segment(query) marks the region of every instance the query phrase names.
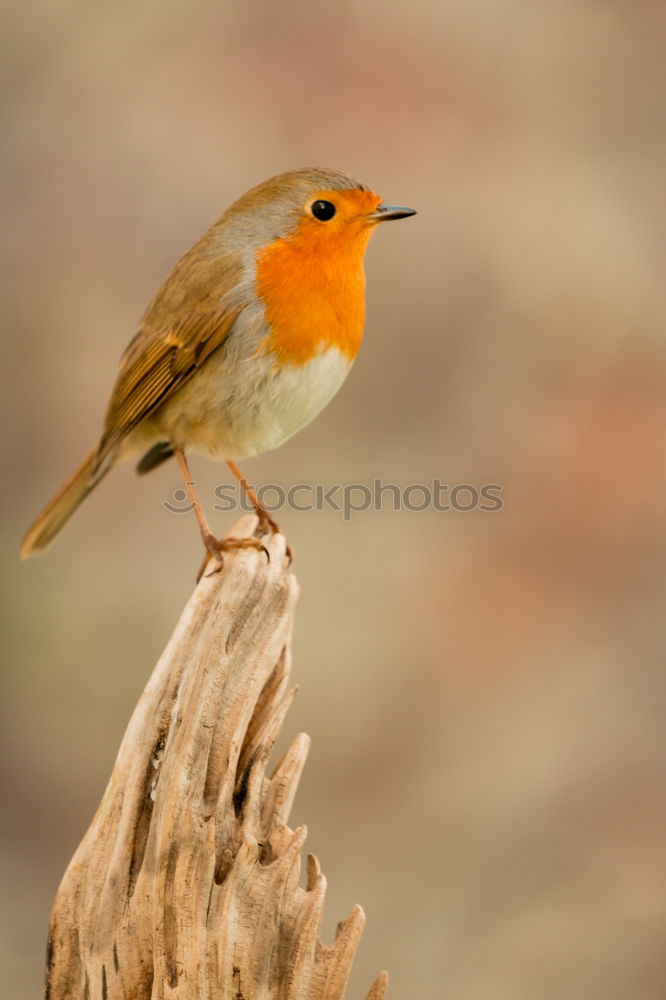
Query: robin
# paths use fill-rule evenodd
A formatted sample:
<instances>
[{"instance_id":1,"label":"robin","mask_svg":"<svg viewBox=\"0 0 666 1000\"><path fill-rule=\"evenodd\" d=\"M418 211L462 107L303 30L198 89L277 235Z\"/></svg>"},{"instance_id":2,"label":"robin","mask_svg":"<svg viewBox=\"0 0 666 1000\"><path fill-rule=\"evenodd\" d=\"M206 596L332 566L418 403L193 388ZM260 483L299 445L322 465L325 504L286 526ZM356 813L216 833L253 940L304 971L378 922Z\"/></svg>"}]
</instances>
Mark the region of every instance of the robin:
<instances>
[{"instance_id":1,"label":"robin","mask_svg":"<svg viewBox=\"0 0 666 1000\"><path fill-rule=\"evenodd\" d=\"M87 495L118 462L143 453L136 470L143 475L175 455L196 515L208 559L235 548L263 545L256 539L215 538L208 525L186 459L186 449L225 461L256 507L261 532L279 530L234 462L276 448L313 419L341 387L359 350L364 326L364 254L377 223L413 216L414 209L383 204L373 191L342 172L328 169L301 169L270 178L241 196L177 263L144 314L139 330L125 351L107 410L103 432L93 450L27 530L20 553L24 558L44 550Z\"/></svg>"}]
</instances>

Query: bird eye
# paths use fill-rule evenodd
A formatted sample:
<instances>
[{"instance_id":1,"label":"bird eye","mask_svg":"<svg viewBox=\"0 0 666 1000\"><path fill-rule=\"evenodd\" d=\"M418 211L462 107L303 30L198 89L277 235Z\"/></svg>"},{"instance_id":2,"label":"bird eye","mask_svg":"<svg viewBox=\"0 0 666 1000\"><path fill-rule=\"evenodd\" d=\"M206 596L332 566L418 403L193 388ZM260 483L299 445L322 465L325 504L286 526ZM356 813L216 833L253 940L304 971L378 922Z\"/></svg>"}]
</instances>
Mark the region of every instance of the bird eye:
<instances>
[{"instance_id":1,"label":"bird eye","mask_svg":"<svg viewBox=\"0 0 666 1000\"><path fill-rule=\"evenodd\" d=\"M329 201L325 200L317 200L312 204L311 209L313 216L320 221L328 221L335 215L336 211L335 205Z\"/></svg>"}]
</instances>

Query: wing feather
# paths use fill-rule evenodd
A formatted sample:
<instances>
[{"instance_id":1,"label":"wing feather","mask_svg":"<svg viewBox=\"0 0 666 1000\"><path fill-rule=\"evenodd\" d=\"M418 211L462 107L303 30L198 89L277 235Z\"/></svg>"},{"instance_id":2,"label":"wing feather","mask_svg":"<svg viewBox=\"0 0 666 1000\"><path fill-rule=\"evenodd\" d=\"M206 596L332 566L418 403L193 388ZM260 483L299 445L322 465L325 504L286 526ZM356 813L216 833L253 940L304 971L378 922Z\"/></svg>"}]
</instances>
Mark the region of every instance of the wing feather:
<instances>
[{"instance_id":1,"label":"wing feather","mask_svg":"<svg viewBox=\"0 0 666 1000\"><path fill-rule=\"evenodd\" d=\"M98 467L125 437L190 378L212 353L222 347L240 313L247 303L247 286L242 283L243 269L238 255L221 253L218 245L211 245L213 234L209 231L178 263L164 283L143 317L141 328L125 350L107 411L104 429L97 455Z\"/></svg>"}]
</instances>

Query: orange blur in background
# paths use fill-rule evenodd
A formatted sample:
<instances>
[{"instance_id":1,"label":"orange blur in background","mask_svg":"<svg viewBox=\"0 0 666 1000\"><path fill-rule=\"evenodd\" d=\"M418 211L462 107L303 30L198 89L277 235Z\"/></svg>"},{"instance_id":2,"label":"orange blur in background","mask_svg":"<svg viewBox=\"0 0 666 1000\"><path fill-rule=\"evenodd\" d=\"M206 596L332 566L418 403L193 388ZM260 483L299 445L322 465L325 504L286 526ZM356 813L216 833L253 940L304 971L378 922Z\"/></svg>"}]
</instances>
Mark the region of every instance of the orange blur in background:
<instances>
[{"instance_id":1,"label":"orange blur in background","mask_svg":"<svg viewBox=\"0 0 666 1000\"><path fill-rule=\"evenodd\" d=\"M348 996L361 996L379 967L390 969L392 997L454 997L460 1000L663 1000L666 861L664 607L666 403L658 207L663 194L663 127L658 114L665 9L652 2L444 2L251 5L232 3L102 5L29 0L12 8L3 40L9 137L3 225L5 330L3 556L6 662L0 752L3 788L3 994L25 1000L40 993L48 914L57 884L102 794L128 716L191 590L201 551L194 518L163 509L180 482L173 462L142 481L122 467L88 500L45 558L21 566L17 547L29 519L96 439L120 354L168 267L238 195L273 172L319 164L349 171L391 202L414 206L417 218L378 231L368 254L368 310L365 341L352 375L328 410L286 446L243 466L255 485L301 483L502 484L502 511L368 511L355 514L280 512L302 588L295 642L296 703L285 722L285 739L303 728L314 742L291 822L304 823L329 881L324 939L357 900L369 915ZM235 516L213 512L215 486L230 482L225 467L194 459L194 470L215 531L227 531Z\"/></svg>"}]
</instances>

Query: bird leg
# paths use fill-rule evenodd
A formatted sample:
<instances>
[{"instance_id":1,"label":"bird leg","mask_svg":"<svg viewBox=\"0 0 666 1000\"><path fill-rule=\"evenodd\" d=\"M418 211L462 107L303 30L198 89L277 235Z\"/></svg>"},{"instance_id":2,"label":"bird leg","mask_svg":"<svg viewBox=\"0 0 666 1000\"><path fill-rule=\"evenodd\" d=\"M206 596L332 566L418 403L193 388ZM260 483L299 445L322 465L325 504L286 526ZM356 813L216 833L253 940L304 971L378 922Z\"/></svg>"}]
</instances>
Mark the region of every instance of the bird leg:
<instances>
[{"instance_id":1,"label":"bird leg","mask_svg":"<svg viewBox=\"0 0 666 1000\"><path fill-rule=\"evenodd\" d=\"M250 538L227 538L219 539L214 536L209 526L202 508L196 488L195 482L192 477L184 451L180 448L174 448L174 453L179 465L187 493L192 504L206 551L205 557L197 575L197 582L199 582L210 559L215 558L219 564L218 569L222 567L222 553L236 549L253 548L261 550L270 558L267 549L258 539Z\"/></svg>"},{"instance_id":2,"label":"bird leg","mask_svg":"<svg viewBox=\"0 0 666 1000\"><path fill-rule=\"evenodd\" d=\"M279 526L275 520L261 503L257 495L241 472L237 465L231 460L226 460L227 465L240 484L246 495L254 507L259 519L259 528L265 531L274 534L281 534ZM293 558L293 553L291 548L287 543L285 553L291 565Z\"/></svg>"},{"instance_id":3,"label":"bird leg","mask_svg":"<svg viewBox=\"0 0 666 1000\"><path fill-rule=\"evenodd\" d=\"M227 465L238 481L250 502L254 507L259 518L259 527L269 531L274 534L281 533L277 523L260 501L257 495L241 472L237 465L231 460L226 460Z\"/></svg>"}]
</instances>

